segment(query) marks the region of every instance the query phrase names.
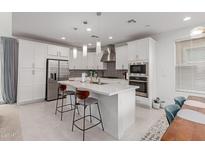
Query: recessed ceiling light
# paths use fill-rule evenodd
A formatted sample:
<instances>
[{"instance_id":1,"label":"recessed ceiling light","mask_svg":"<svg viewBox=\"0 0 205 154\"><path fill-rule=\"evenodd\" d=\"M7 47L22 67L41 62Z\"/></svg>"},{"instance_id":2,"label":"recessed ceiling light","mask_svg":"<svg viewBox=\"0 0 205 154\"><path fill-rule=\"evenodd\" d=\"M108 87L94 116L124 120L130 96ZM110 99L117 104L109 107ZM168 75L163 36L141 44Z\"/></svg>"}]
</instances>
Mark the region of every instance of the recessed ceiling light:
<instances>
[{"instance_id":1,"label":"recessed ceiling light","mask_svg":"<svg viewBox=\"0 0 205 154\"><path fill-rule=\"evenodd\" d=\"M182 20L187 21L191 20L191 17L186 17Z\"/></svg>"},{"instance_id":2,"label":"recessed ceiling light","mask_svg":"<svg viewBox=\"0 0 205 154\"><path fill-rule=\"evenodd\" d=\"M92 44L90 43L88 43L88 46L92 46Z\"/></svg>"},{"instance_id":3,"label":"recessed ceiling light","mask_svg":"<svg viewBox=\"0 0 205 154\"><path fill-rule=\"evenodd\" d=\"M101 12L97 12L96 14L97 16L101 16L103 14Z\"/></svg>"},{"instance_id":4,"label":"recessed ceiling light","mask_svg":"<svg viewBox=\"0 0 205 154\"><path fill-rule=\"evenodd\" d=\"M89 32L93 30L91 28L87 28L87 29L85 30Z\"/></svg>"},{"instance_id":5,"label":"recessed ceiling light","mask_svg":"<svg viewBox=\"0 0 205 154\"><path fill-rule=\"evenodd\" d=\"M108 37L110 40L114 38L111 36Z\"/></svg>"},{"instance_id":6,"label":"recessed ceiling light","mask_svg":"<svg viewBox=\"0 0 205 154\"><path fill-rule=\"evenodd\" d=\"M95 35L91 35L92 38L99 38L99 36Z\"/></svg>"},{"instance_id":7,"label":"recessed ceiling light","mask_svg":"<svg viewBox=\"0 0 205 154\"><path fill-rule=\"evenodd\" d=\"M62 40L66 40L66 37L61 37Z\"/></svg>"},{"instance_id":8,"label":"recessed ceiling light","mask_svg":"<svg viewBox=\"0 0 205 154\"><path fill-rule=\"evenodd\" d=\"M83 21L83 24L88 24L88 22L87 21Z\"/></svg>"}]
</instances>

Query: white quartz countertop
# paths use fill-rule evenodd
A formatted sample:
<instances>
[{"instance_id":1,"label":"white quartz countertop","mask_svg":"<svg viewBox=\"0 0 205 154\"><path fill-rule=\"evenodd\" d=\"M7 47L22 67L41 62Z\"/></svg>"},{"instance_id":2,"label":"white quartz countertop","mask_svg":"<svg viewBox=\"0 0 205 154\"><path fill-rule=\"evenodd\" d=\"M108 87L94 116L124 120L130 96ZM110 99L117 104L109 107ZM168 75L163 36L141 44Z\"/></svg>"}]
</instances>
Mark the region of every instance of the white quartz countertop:
<instances>
[{"instance_id":1,"label":"white quartz countertop","mask_svg":"<svg viewBox=\"0 0 205 154\"><path fill-rule=\"evenodd\" d=\"M85 89L96 93L110 96L118 94L126 91L136 89L140 87L136 86L129 85L127 80L119 79L115 79L101 78L101 83L106 83L101 85L90 83L89 81L83 82L81 82L81 78L70 78L69 80L61 81L59 81L59 83L69 85L73 87L78 88Z\"/></svg>"}]
</instances>

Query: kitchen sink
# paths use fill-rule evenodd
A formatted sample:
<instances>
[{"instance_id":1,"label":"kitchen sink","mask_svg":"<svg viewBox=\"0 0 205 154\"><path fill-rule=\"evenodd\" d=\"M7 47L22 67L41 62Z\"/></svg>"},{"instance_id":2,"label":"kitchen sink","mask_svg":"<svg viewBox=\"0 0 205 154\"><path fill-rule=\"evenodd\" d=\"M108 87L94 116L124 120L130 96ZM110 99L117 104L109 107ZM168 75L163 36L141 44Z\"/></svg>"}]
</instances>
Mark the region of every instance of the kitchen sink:
<instances>
[{"instance_id":1,"label":"kitchen sink","mask_svg":"<svg viewBox=\"0 0 205 154\"><path fill-rule=\"evenodd\" d=\"M102 83L95 82L91 82L91 84L104 85L109 83L100 82Z\"/></svg>"}]
</instances>

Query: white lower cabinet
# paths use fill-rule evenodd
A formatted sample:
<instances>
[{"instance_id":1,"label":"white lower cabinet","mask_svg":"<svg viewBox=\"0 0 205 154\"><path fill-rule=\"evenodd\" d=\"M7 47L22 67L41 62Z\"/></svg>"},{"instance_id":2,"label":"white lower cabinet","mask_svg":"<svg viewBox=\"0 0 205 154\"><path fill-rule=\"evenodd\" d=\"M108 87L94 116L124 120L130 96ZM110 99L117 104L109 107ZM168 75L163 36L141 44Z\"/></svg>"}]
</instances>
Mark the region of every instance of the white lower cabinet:
<instances>
[{"instance_id":1,"label":"white lower cabinet","mask_svg":"<svg viewBox=\"0 0 205 154\"><path fill-rule=\"evenodd\" d=\"M45 44L39 43L23 40L19 40L19 58L18 79L18 86L17 103L22 104L28 102L45 98L45 88L46 80L45 82L46 76L46 63L47 49L47 45Z\"/></svg>"},{"instance_id":2,"label":"white lower cabinet","mask_svg":"<svg viewBox=\"0 0 205 154\"><path fill-rule=\"evenodd\" d=\"M31 101L33 97L33 92L32 85L20 85L18 88L18 89L17 104L21 104L27 102L27 101Z\"/></svg>"},{"instance_id":3,"label":"white lower cabinet","mask_svg":"<svg viewBox=\"0 0 205 154\"><path fill-rule=\"evenodd\" d=\"M34 84L32 87L32 94L33 92L32 99L35 100L44 99L45 97L45 83L43 84Z\"/></svg>"}]
</instances>

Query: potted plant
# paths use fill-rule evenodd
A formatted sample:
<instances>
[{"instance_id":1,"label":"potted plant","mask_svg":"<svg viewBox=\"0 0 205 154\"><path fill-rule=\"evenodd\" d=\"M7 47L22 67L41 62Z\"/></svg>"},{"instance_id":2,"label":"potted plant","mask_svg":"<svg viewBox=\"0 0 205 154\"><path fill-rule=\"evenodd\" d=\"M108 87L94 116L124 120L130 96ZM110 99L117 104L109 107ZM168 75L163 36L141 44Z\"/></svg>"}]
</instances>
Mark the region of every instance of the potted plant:
<instances>
[{"instance_id":1,"label":"potted plant","mask_svg":"<svg viewBox=\"0 0 205 154\"><path fill-rule=\"evenodd\" d=\"M160 108L165 108L166 104L165 106L165 101L160 101Z\"/></svg>"},{"instance_id":2,"label":"potted plant","mask_svg":"<svg viewBox=\"0 0 205 154\"><path fill-rule=\"evenodd\" d=\"M155 109L159 109L160 107L160 100L158 96L155 100L154 98L152 105L153 103L153 108Z\"/></svg>"}]
</instances>

